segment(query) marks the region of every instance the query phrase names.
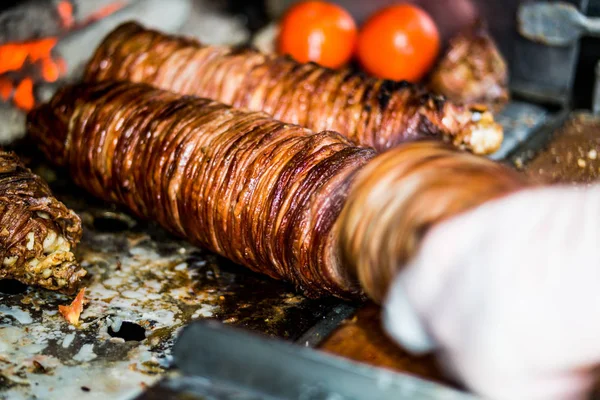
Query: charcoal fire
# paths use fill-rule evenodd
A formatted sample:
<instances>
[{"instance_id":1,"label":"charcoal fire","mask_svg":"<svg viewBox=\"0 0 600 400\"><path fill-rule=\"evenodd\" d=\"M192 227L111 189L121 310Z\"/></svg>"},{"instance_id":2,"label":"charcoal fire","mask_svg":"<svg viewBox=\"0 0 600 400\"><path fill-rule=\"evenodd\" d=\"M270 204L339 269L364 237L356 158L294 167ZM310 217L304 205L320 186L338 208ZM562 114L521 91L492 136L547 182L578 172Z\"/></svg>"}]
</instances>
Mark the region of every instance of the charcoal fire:
<instances>
[{"instance_id":1,"label":"charcoal fire","mask_svg":"<svg viewBox=\"0 0 600 400\"><path fill-rule=\"evenodd\" d=\"M189 0L172 0L167 2L160 0L68 0L69 7L63 2L56 0L29 0L12 8L0 7L0 115L4 124L3 129L0 133L0 144L6 145L23 136L25 112L52 96L57 88L77 78L92 51L107 33L126 21L136 20L165 31L169 32L178 30L189 15L190 5ZM36 22L43 18L55 20L55 24ZM5 16L15 17L9 23Z\"/></svg>"},{"instance_id":2,"label":"charcoal fire","mask_svg":"<svg viewBox=\"0 0 600 400\"><path fill-rule=\"evenodd\" d=\"M127 2L123 0L97 0L93 1L71 0L30 0L0 12L0 101L9 102L23 110L29 110L35 105L34 86L40 82L55 82L67 73L67 64L54 50L60 38L69 32L77 30L122 8Z\"/></svg>"}]
</instances>

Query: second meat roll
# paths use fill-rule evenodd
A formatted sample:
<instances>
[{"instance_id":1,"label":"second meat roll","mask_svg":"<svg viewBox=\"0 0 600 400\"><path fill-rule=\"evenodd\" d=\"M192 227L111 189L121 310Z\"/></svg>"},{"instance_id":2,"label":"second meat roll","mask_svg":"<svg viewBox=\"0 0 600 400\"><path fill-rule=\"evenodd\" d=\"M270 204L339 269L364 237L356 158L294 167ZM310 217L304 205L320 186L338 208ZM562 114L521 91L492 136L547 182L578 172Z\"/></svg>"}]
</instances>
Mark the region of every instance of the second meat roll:
<instances>
[{"instance_id":1,"label":"second meat roll","mask_svg":"<svg viewBox=\"0 0 600 400\"><path fill-rule=\"evenodd\" d=\"M284 122L298 124L316 131L331 129L341 133L356 144L372 147L379 151L387 150L408 139L423 138L443 139L477 154L489 154L498 149L503 139L502 127L494 121L492 114L483 107L466 107L451 102L440 96L434 95L417 85L374 78L347 69L332 70L313 63L301 64L288 57L262 53L254 49L204 45L193 39L169 35L145 28L135 23L125 23L109 34L98 48L87 67L85 77L86 81L123 80L147 83L162 89L209 98L237 107L257 111L263 111Z\"/></svg>"}]
</instances>

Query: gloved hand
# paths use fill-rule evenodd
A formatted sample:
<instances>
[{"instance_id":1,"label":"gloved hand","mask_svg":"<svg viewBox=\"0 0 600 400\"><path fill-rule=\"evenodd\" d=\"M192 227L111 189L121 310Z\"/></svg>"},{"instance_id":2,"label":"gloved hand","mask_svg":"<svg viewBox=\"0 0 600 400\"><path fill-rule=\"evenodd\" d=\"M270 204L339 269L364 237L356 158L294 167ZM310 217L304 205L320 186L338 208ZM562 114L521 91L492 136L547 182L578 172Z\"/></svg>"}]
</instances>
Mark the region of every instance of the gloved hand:
<instances>
[{"instance_id":1,"label":"gloved hand","mask_svg":"<svg viewBox=\"0 0 600 400\"><path fill-rule=\"evenodd\" d=\"M428 233L417 256L397 277L389 291L384 310L384 324L390 335L406 348L415 352L437 351L444 366L477 394L494 399L583 399L594 383L594 368L600 361L600 187L589 188L555 187L526 190L485 204L474 210L439 224Z\"/></svg>"}]
</instances>

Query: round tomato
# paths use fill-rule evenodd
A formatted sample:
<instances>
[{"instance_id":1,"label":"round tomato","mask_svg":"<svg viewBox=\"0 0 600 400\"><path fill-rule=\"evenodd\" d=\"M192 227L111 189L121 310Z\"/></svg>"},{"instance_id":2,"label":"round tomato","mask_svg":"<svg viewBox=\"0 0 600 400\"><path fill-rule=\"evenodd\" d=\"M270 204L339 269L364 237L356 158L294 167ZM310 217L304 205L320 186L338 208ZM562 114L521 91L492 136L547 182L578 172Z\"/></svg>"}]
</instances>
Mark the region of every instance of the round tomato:
<instances>
[{"instance_id":1,"label":"round tomato","mask_svg":"<svg viewBox=\"0 0 600 400\"><path fill-rule=\"evenodd\" d=\"M360 63L367 72L378 77L396 80L418 81L426 74L436 60L440 47L440 39L438 30L432 18L421 8L408 4L401 4L382 9L374 14L366 21L359 34L357 46L357 56Z\"/></svg>"},{"instance_id":2,"label":"round tomato","mask_svg":"<svg viewBox=\"0 0 600 400\"><path fill-rule=\"evenodd\" d=\"M355 47L357 35L357 30L355 22L350 14L338 5L321 1L305 1L295 5L287 11L281 22L278 40L278 51L283 54L288 54L301 63L312 61L324 66L332 68L337 68L347 63L352 56Z\"/></svg>"}]
</instances>

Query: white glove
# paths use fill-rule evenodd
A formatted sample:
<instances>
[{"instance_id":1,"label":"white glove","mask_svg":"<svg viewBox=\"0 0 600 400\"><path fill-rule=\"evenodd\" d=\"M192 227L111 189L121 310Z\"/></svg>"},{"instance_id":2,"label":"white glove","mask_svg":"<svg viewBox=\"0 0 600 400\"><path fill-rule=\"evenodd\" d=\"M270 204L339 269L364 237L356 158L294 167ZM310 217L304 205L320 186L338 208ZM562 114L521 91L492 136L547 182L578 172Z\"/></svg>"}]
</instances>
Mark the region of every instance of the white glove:
<instances>
[{"instance_id":1,"label":"white glove","mask_svg":"<svg viewBox=\"0 0 600 400\"><path fill-rule=\"evenodd\" d=\"M594 383L593 369L600 361L600 187L591 188L555 187L526 190L489 203L437 226L428 233L417 256L411 264L398 275L390 289L384 309L384 323L389 334L408 349L416 352L437 351L444 366L478 395L494 399L583 399Z\"/></svg>"}]
</instances>

